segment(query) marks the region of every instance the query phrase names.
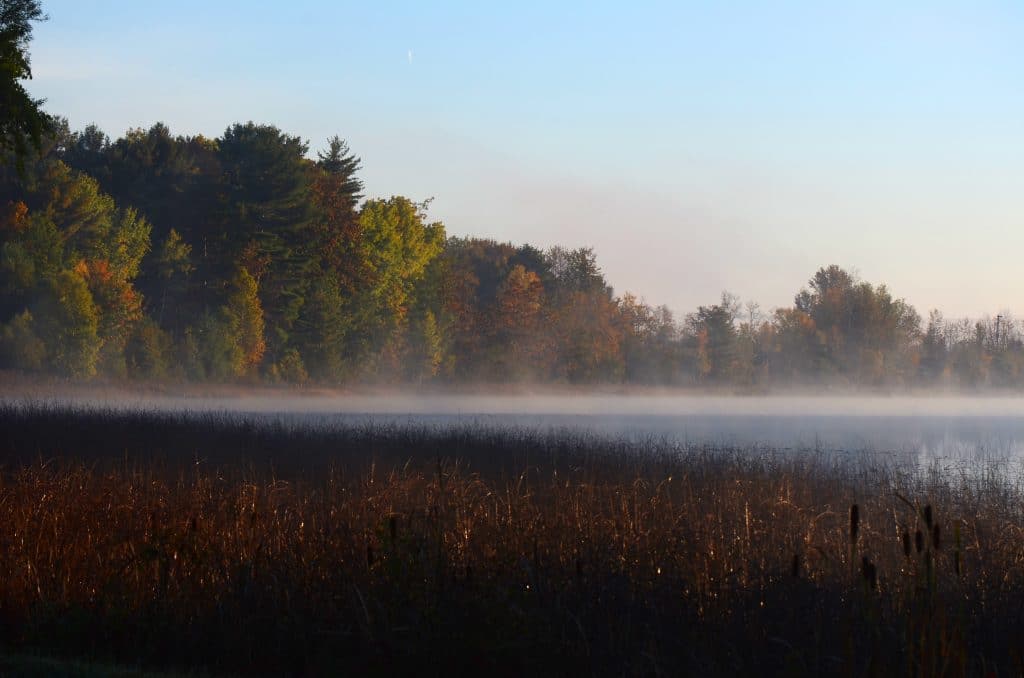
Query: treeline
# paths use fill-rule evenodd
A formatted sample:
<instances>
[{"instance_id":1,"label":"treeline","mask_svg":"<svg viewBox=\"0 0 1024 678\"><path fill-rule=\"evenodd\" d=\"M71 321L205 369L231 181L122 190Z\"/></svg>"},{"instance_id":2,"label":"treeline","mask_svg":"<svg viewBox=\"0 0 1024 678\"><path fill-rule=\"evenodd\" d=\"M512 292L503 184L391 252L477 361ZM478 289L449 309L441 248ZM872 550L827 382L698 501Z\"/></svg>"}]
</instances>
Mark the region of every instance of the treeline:
<instances>
[{"instance_id":1,"label":"treeline","mask_svg":"<svg viewBox=\"0 0 1024 678\"><path fill-rule=\"evenodd\" d=\"M233 124L218 138L176 136L162 124L112 140L94 126L75 133L59 120L37 151L6 155L0 171L0 359L4 368L90 378L341 384L359 382L493 382L628 383L673 386L730 385L757 390L780 384L825 383L841 386L1022 386L1024 355L1021 326L1011 319L947 322L934 311L927 323L905 302L833 265L818 271L790 306L767 314L728 295L678 320L668 308L649 306L630 294L615 296L590 249L534 248L472 238L446 237L444 226L427 218L428 204L401 197L363 200L359 160L337 136L311 159L307 142L269 125Z\"/></svg>"}]
</instances>

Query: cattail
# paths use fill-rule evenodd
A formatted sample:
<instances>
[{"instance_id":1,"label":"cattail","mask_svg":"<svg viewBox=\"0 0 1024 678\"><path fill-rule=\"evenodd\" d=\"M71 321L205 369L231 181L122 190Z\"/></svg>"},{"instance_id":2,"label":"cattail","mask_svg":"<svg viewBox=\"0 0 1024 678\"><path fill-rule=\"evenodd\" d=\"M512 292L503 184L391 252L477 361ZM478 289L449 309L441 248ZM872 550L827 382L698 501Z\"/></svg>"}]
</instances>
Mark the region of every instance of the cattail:
<instances>
[{"instance_id":1,"label":"cattail","mask_svg":"<svg viewBox=\"0 0 1024 678\"><path fill-rule=\"evenodd\" d=\"M388 526L390 538L392 543L395 543L397 539L397 519L395 515L390 515L388 522Z\"/></svg>"},{"instance_id":2,"label":"cattail","mask_svg":"<svg viewBox=\"0 0 1024 678\"><path fill-rule=\"evenodd\" d=\"M197 518L194 514L190 519L189 524L189 531L193 533L197 532Z\"/></svg>"},{"instance_id":3,"label":"cattail","mask_svg":"<svg viewBox=\"0 0 1024 678\"><path fill-rule=\"evenodd\" d=\"M374 553L372 545L367 544L366 551L366 559L368 567L372 567L374 563Z\"/></svg>"},{"instance_id":4,"label":"cattail","mask_svg":"<svg viewBox=\"0 0 1024 678\"><path fill-rule=\"evenodd\" d=\"M859 530L859 508L857 504L853 504L850 509L850 541L852 546L857 544Z\"/></svg>"},{"instance_id":5,"label":"cattail","mask_svg":"<svg viewBox=\"0 0 1024 678\"><path fill-rule=\"evenodd\" d=\"M933 522L932 508L930 504L929 504L924 507L923 512L924 520L926 525L929 530L932 528Z\"/></svg>"},{"instance_id":6,"label":"cattail","mask_svg":"<svg viewBox=\"0 0 1024 678\"><path fill-rule=\"evenodd\" d=\"M924 546L923 533L919 528L915 533L915 544L916 552L920 554L922 551Z\"/></svg>"},{"instance_id":7,"label":"cattail","mask_svg":"<svg viewBox=\"0 0 1024 678\"><path fill-rule=\"evenodd\" d=\"M800 575L800 565L801 565L799 553L794 553L791 564L791 575L797 579Z\"/></svg>"},{"instance_id":8,"label":"cattail","mask_svg":"<svg viewBox=\"0 0 1024 678\"><path fill-rule=\"evenodd\" d=\"M867 585L869 586L870 590L875 590L877 586L877 569L874 563L872 563L868 557L865 555L862 559L862 574Z\"/></svg>"},{"instance_id":9,"label":"cattail","mask_svg":"<svg viewBox=\"0 0 1024 678\"><path fill-rule=\"evenodd\" d=\"M936 551L940 550L941 546L941 535L940 526L937 522L933 527L932 532L932 543L933 547Z\"/></svg>"},{"instance_id":10,"label":"cattail","mask_svg":"<svg viewBox=\"0 0 1024 678\"><path fill-rule=\"evenodd\" d=\"M909 531L905 529L902 535L902 544L905 558L909 559L911 552L911 541Z\"/></svg>"},{"instance_id":11,"label":"cattail","mask_svg":"<svg viewBox=\"0 0 1024 678\"><path fill-rule=\"evenodd\" d=\"M955 572L958 577L961 575L961 545L960 526L958 521L954 525L954 541L955 545L954 562L954 566Z\"/></svg>"}]
</instances>

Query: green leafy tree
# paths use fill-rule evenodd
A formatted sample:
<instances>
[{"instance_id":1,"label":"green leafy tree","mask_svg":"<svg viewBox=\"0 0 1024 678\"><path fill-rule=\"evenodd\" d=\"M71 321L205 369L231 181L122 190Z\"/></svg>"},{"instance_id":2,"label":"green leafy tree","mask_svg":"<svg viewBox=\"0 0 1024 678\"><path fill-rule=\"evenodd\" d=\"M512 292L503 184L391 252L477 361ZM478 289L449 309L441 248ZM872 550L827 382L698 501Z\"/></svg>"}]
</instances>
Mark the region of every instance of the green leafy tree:
<instances>
[{"instance_id":1,"label":"green leafy tree","mask_svg":"<svg viewBox=\"0 0 1024 678\"><path fill-rule=\"evenodd\" d=\"M299 351L308 369L308 375L319 381L337 382L343 379L346 373L345 340L351 322L346 312L346 301L341 292L341 287L336 273L329 269L320 272L311 282L306 301L296 324L295 336Z\"/></svg>"},{"instance_id":2,"label":"green leafy tree","mask_svg":"<svg viewBox=\"0 0 1024 678\"><path fill-rule=\"evenodd\" d=\"M49 152L33 156L21 174L0 171L0 195L8 195L10 212L0 229L0 308L7 317L31 307L38 324L50 323L60 331L52 338L48 335L50 367L72 376L89 376L98 370L117 376L125 375L124 350L134 325L142 317L141 298L132 285L150 244L150 224L131 208L118 209L113 200L101 191L97 180L71 168ZM82 301L65 273L70 269L88 287L89 304ZM85 318L95 315L97 342L94 347ZM91 357L93 347L97 350L96 360Z\"/></svg>"},{"instance_id":3,"label":"green leafy tree","mask_svg":"<svg viewBox=\"0 0 1024 678\"><path fill-rule=\"evenodd\" d=\"M445 240L444 226L439 222L427 222L424 204L417 204L404 197L393 197L386 200L369 200L362 208L359 218L362 235L360 254L368 273L367 282L356 299L353 308L357 331L353 334L355 354L360 355L376 346L397 355L396 345L401 339L399 332L404 326L408 309L418 283L422 280L431 261L441 253Z\"/></svg>"},{"instance_id":4,"label":"green leafy tree","mask_svg":"<svg viewBox=\"0 0 1024 678\"><path fill-rule=\"evenodd\" d=\"M413 323L411 334L409 357L407 364L406 376L418 382L428 381L438 376L444 359L444 352L443 335L433 311L428 310L423 313L422 317Z\"/></svg>"},{"instance_id":5,"label":"green leafy tree","mask_svg":"<svg viewBox=\"0 0 1024 678\"><path fill-rule=\"evenodd\" d=\"M143 317L141 298L127 279L118 274L106 260L90 261L81 261L76 269L86 280L99 315L98 332L101 342L99 370L111 375L121 377L126 375L125 349L136 325Z\"/></svg>"},{"instance_id":6,"label":"green leafy tree","mask_svg":"<svg viewBox=\"0 0 1024 678\"><path fill-rule=\"evenodd\" d=\"M206 357L204 353L204 325L208 325L209 314L205 314L200 322L195 325L190 325L184 328L181 338L176 347L177 360L183 376L194 381L200 381L207 378L207 370Z\"/></svg>"},{"instance_id":7,"label":"green leafy tree","mask_svg":"<svg viewBox=\"0 0 1024 678\"><path fill-rule=\"evenodd\" d=\"M0 357L5 367L26 370L36 371L44 369L47 364L46 357L46 346L43 340L38 335L35 322L30 312L26 310L18 314L0 330Z\"/></svg>"},{"instance_id":8,"label":"green leafy tree","mask_svg":"<svg viewBox=\"0 0 1024 678\"><path fill-rule=\"evenodd\" d=\"M183 346L189 371L193 378L217 381L230 381L244 375L246 363L245 354L230 320L222 308L220 313L206 313L198 321L195 327L187 330Z\"/></svg>"},{"instance_id":9,"label":"green leafy tree","mask_svg":"<svg viewBox=\"0 0 1024 678\"><path fill-rule=\"evenodd\" d=\"M304 384L310 379L301 356L297 350L293 348L289 348L284 353L280 360L271 365L269 372L269 376L272 382L300 385Z\"/></svg>"},{"instance_id":10,"label":"green leafy tree","mask_svg":"<svg viewBox=\"0 0 1024 678\"><path fill-rule=\"evenodd\" d=\"M240 349L239 359L234 368L235 377L254 374L262 361L266 347L264 336L264 314L260 301L257 282L244 268L240 268L232 280L230 292L226 304L222 310L226 326Z\"/></svg>"},{"instance_id":11,"label":"green leafy tree","mask_svg":"<svg viewBox=\"0 0 1024 678\"><path fill-rule=\"evenodd\" d=\"M31 39L32 23L44 19L39 0L0 0L0 151L13 150L17 167L21 169L32 146L37 150L41 148L43 136L51 125L51 119L40 109L44 101L32 98L24 88L23 81L32 78L29 55L27 49Z\"/></svg>"},{"instance_id":12,"label":"green leafy tree","mask_svg":"<svg viewBox=\"0 0 1024 678\"><path fill-rule=\"evenodd\" d=\"M187 371L194 378L227 381L255 375L264 358L265 347L263 311L260 302L256 280L243 268L239 268L232 278L226 302L214 312L205 313L194 327L186 328L182 343L183 360Z\"/></svg>"},{"instance_id":13,"label":"green leafy tree","mask_svg":"<svg viewBox=\"0 0 1024 678\"><path fill-rule=\"evenodd\" d=\"M725 381L734 374L737 349L737 336L736 319L739 307L736 298L727 293L723 293L720 303L710 306L702 306L688 320L696 363L696 374L699 381L712 383Z\"/></svg>"},{"instance_id":14,"label":"green leafy tree","mask_svg":"<svg viewBox=\"0 0 1024 678\"><path fill-rule=\"evenodd\" d=\"M179 327L181 319L180 308L188 291L189 276L195 270L191 259L192 247L172 228L160 247L153 263L154 274L159 279L159 305L156 310L157 322L162 325L167 317L170 316L170 327L175 329ZM171 311L167 312L170 304Z\"/></svg>"},{"instance_id":15,"label":"green leafy tree","mask_svg":"<svg viewBox=\"0 0 1024 678\"><path fill-rule=\"evenodd\" d=\"M172 374L173 344L171 337L152 319L145 317L137 325L125 351L128 374L133 377L154 380L164 379Z\"/></svg>"},{"instance_id":16,"label":"green leafy tree","mask_svg":"<svg viewBox=\"0 0 1024 678\"><path fill-rule=\"evenodd\" d=\"M95 375L102 341L99 332L99 312L94 302L86 281L79 272L67 270L62 272L49 284L46 295L34 314L40 328L39 334L47 344L47 351L49 364L60 373L73 378L88 378Z\"/></svg>"},{"instance_id":17,"label":"green leafy tree","mask_svg":"<svg viewBox=\"0 0 1024 678\"><path fill-rule=\"evenodd\" d=\"M40 171L26 187L26 197L30 210L38 210L55 224L61 235L66 261L73 262L80 258L105 259L110 254L116 209L113 199L102 192L96 180L72 169L60 160L45 160Z\"/></svg>"},{"instance_id":18,"label":"green leafy tree","mask_svg":"<svg viewBox=\"0 0 1024 678\"><path fill-rule=\"evenodd\" d=\"M104 259L108 261L114 275L123 280L133 280L139 275L141 263L151 248L151 224L133 208L127 207L116 211L112 216L111 230L102 249Z\"/></svg>"}]
</instances>

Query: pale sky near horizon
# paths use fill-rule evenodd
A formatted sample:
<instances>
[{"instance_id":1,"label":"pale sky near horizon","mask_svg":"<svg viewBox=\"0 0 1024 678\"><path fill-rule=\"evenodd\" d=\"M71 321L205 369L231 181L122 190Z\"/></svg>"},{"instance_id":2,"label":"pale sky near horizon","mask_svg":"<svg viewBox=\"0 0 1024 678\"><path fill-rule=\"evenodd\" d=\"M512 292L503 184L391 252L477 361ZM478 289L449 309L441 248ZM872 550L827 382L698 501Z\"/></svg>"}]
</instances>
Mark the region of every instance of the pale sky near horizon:
<instances>
[{"instance_id":1,"label":"pale sky near horizon","mask_svg":"<svg viewBox=\"0 0 1024 678\"><path fill-rule=\"evenodd\" d=\"M430 211L452 233L547 245L592 246L616 293L629 291L684 315L728 290L767 309L788 304L817 268L836 262L906 298L926 317L930 307L958 317L1024 310L1024 2L680 2L352 3L306 0L288 2L42 0L50 20L36 26L30 49L34 76L27 89L78 129L94 121L112 137L162 120L177 134L219 135L234 121L268 122L310 141L312 151L338 133L362 159L367 196L435 197Z\"/></svg>"}]
</instances>

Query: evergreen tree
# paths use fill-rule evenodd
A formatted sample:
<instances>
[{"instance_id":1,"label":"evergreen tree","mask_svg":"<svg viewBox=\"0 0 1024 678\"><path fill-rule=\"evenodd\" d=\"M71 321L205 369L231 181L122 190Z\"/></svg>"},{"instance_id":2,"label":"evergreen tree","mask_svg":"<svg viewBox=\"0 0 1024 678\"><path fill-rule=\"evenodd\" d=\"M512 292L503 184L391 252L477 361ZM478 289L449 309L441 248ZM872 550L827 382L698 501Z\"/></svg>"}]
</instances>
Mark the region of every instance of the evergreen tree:
<instances>
[{"instance_id":1,"label":"evergreen tree","mask_svg":"<svg viewBox=\"0 0 1024 678\"><path fill-rule=\"evenodd\" d=\"M326 152L319 152L317 165L328 175L335 178L338 187L334 192L338 199L339 207L354 212L361 198L364 187L363 183L356 175L361 167L361 160L351 152L346 142L337 135L328 140L328 148Z\"/></svg>"},{"instance_id":2,"label":"evergreen tree","mask_svg":"<svg viewBox=\"0 0 1024 678\"><path fill-rule=\"evenodd\" d=\"M346 374L345 339L349 324L345 300L342 296L336 273L330 270L324 270L319 273L311 284L306 301L296 325L296 343L309 375L318 381L339 382Z\"/></svg>"},{"instance_id":3,"label":"evergreen tree","mask_svg":"<svg viewBox=\"0 0 1024 678\"><path fill-rule=\"evenodd\" d=\"M263 309L267 310L267 348L274 360L282 355L289 342L289 336L304 301L307 273L312 265L307 238L315 217L310 196L311 173L309 163L304 157L308 147L300 138L286 135L276 127L251 123L229 126L219 143L219 155L224 171L224 182L220 208L223 220L218 253L225 268L241 265L258 281Z\"/></svg>"}]
</instances>

